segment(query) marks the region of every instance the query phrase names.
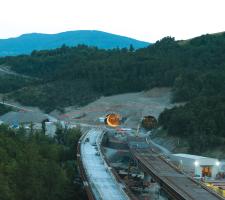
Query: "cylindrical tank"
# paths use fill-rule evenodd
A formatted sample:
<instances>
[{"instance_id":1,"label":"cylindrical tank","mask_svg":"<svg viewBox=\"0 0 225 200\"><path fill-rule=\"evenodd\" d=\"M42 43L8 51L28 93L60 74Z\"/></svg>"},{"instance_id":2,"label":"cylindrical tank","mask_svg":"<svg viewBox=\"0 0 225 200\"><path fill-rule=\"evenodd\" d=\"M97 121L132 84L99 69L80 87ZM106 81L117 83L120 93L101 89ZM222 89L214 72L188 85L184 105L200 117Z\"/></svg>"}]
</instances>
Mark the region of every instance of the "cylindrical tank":
<instances>
[{"instance_id":1,"label":"cylindrical tank","mask_svg":"<svg viewBox=\"0 0 225 200\"><path fill-rule=\"evenodd\" d=\"M142 121L142 123L141 123L143 128L150 130L157 127L157 121L155 117L153 116L152 116L148 115L150 116L145 116Z\"/></svg>"},{"instance_id":2,"label":"cylindrical tank","mask_svg":"<svg viewBox=\"0 0 225 200\"><path fill-rule=\"evenodd\" d=\"M112 114L108 114L105 119L105 124L112 127L116 127L120 125L121 119L120 115L115 113L110 113Z\"/></svg>"}]
</instances>

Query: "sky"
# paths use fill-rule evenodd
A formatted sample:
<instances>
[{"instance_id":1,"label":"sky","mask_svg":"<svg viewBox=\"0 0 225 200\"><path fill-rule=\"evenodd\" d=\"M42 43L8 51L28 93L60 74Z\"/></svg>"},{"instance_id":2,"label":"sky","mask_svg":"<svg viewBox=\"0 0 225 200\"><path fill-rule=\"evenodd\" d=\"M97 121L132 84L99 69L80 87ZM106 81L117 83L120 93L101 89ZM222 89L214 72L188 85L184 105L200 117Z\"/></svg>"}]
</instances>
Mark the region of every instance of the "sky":
<instances>
[{"instance_id":1,"label":"sky","mask_svg":"<svg viewBox=\"0 0 225 200\"><path fill-rule=\"evenodd\" d=\"M203 34L220 32L225 31L225 0L0 0L0 38L6 38L15 37L25 33L31 33L35 32L42 33L54 33L63 32L71 30L98 30L126 36L149 42L154 42L166 36L172 36L179 40L192 38Z\"/></svg>"}]
</instances>

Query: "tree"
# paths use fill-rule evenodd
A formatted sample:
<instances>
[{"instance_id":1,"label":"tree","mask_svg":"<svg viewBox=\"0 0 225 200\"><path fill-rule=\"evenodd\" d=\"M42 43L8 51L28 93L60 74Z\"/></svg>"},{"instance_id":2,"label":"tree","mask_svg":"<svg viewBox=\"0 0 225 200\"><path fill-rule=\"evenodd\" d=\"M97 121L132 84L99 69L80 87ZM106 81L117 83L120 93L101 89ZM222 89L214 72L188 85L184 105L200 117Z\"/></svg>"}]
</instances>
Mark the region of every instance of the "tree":
<instances>
[{"instance_id":1,"label":"tree","mask_svg":"<svg viewBox=\"0 0 225 200\"><path fill-rule=\"evenodd\" d=\"M129 49L130 52L133 52L134 50L134 48L132 44L130 44Z\"/></svg>"}]
</instances>

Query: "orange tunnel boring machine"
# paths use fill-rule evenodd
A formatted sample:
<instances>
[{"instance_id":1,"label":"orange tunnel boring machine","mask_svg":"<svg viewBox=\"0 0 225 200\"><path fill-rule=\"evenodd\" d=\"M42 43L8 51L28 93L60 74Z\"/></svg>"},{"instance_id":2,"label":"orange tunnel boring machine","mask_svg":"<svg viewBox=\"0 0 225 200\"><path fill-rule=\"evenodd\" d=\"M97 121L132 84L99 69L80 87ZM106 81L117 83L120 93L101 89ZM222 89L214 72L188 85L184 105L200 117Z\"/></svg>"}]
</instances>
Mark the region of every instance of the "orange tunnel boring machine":
<instances>
[{"instance_id":1,"label":"orange tunnel boring machine","mask_svg":"<svg viewBox=\"0 0 225 200\"><path fill-rule=\"evenodd\" d=\"M120 115L115 113L111 113L111 114L106 115L105 120L105 124L111 127L116 127L120 125L121 123L121 117Z\"/></svg>"}]
</instances>

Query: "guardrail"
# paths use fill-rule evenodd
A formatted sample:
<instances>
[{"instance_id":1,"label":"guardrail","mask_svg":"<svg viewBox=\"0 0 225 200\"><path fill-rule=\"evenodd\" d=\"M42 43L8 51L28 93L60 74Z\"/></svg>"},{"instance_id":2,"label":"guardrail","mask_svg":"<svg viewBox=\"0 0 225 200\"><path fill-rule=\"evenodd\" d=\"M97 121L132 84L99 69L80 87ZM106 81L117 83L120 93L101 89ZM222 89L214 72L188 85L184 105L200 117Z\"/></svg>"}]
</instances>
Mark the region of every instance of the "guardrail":
<instances>
[{"instance_id":1,"label":"guardrail","mask_svg":"<svg viewBox=\"0 0 225 200\"><path fill-rule=\"evenodd\" d=\"M89 132L87 132L83 134L79 140L77 148L77 156L78 166L79 172L83 181L84 186L89 200L104 200L103 197L103 195L97 189L95 185L90 178L87 177L87 173L82 161L81 156L81 145L85 138L88 133ZM101 129L102 133L96 137L96 144L98 149L99 155L105 167L105 168L110 175L115 185L117 185L120 191L125 197L128 200L130 199L124 190L123 186L119 183L115 177L113 171L112 173L112 169L105 160L105 158L102 152L101 147L102 140L104 136L105 132L102 130Z\"/></svg>"},{"instance_id":2,"label":"guardrail","mask_svg":"<svg viewBox=\"0 0 225 200\"><path fill-rule=\"evenodd\" d=\"M114 177L114 173L112 171L113 169L108 165L110 164L106 161L105 157L102 152L101 143L105 133L104 130L101 135L97 137L97 141L96 142L100 156L103 161L105 167L110 174L110 177L111 175L113 181L115 184L116 185L117 185L120 190L120 191L126 198L127 200L131 199L129 197L124 190L124 188L122 184L120 183L119 185L119 183L115 176Z\"/></svg>"},{"instance_id":3,"label":"guardrail","mask_svg":"<svg viewBox=\"0 0 225 200\"><path fill-rule=\"evenodd\" d=\"M123 188L124 191L131 200L138 200L138 198L132 193L128 187ZM115 178L118 183L124 184L124 183L117 173L115 169L113 168L111 168L111 171ZM110 166L110 162L109 164L108 160L105 155L103 149L102 145L100 145L100 149L103 157L108 166ZM103 134L102 138L102 140L104 136Z\"/></svg>"},{"instance_id":4,"label":"guardrail","mask_svg":"<svg viewBox=\"0 0 225 200\"><path fill-rule=\"evenodd\" d=\"M94 193L89 185L89 182L87 177L85 171L81 158L81 145L82 141L86 135L88 133L83 133L78 142L77 149L77 154L78 170L80 175L83 181L83 184L89 200L97 200L94 195Z\"/></svg>"}]
</instances>

